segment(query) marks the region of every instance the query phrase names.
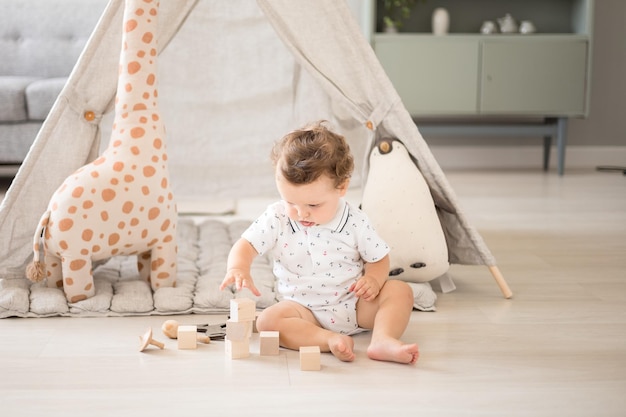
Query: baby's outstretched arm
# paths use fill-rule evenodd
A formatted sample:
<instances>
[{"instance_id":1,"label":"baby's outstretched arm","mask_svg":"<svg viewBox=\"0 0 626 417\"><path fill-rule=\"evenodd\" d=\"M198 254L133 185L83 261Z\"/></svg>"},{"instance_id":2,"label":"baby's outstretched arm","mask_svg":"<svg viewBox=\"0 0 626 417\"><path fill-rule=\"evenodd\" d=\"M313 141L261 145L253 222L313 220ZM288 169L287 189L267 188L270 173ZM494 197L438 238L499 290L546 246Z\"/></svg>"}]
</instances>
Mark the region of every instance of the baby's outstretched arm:
<instances>
[{"instance_id":1,"label":"baby's outstretched arm","mask_svg":"<svg viewBox=\"0 0 626 417\"><path fill-rule=\"evenodd\" d=\"M364 264L364 275L356 282L351 286L349 290L354 292L356 296L365 300L366 301L372 301L377 297L384 284L388 278L389 272L389 257L388 255L378 261Z\"/></svg>"},{"instance_id":2,"label":"baby's outstretched arm","mask_svg":"<svg viewBox=\"0 0 626 417\"><path fill-rule=\"evenodd\" d=\"M239 291L243 288L248 288L254 295L258 296L262 295L256 287L250 274L251 265L258 252L253 247L246 239L240 238L232 247L228 257L226 275L219 288L223 290L231 284L235 284L236 291Z\"/></svg>"}]
</instances>

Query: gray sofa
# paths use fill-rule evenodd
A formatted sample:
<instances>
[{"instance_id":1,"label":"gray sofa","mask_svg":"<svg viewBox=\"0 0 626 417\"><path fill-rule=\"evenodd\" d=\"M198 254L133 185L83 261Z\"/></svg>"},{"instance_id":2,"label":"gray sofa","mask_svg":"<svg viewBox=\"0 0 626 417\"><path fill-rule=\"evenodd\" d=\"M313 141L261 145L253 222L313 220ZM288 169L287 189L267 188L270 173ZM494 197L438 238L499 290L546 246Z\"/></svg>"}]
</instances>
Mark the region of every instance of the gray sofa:
<instances>
[{"instance_id":1,"label":"gray sofa","mask_svg":"<svg viewBox=\"0 0 626 417\"><path fill-rule=\"evenodd\" d=\"M106 5L107 0L0 0L0 165L16 165L23 161L43 122L63 87L74 65Z\"/></svg>"}]
</instances>

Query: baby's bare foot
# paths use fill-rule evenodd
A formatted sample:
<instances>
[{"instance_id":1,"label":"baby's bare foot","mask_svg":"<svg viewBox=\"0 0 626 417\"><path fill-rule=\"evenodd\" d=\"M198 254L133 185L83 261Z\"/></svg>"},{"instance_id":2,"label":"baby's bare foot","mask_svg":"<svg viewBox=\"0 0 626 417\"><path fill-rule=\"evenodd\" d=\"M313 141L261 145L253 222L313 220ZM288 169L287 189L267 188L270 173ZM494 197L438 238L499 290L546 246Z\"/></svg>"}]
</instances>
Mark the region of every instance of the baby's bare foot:
<instances>
[{"instance_id":1,"label":"baby's bare foot","mask_svg":"<svg viewBox=\"0 0 626 417\"><path fill-rule=\"evenodd\" d=\"M375 360L396 362L400 363L413 364L417 361L419 354L418 346L415 344L405 344L398 340L390 338L388 339L372 341L367 351L368 357Z\"/></svg>"},{"instance_id":2,"label":"baby's bare foot","mask_svg":"<svg viewBox=\"0 0 626 417\"><path fill-rule=\"evenodd\" d=\"M328 340L328 343L330 350L333 354L336 357L342 361L349 362L353 361L355 359L355 355L353 351L354 343L353 339L349 336L345 335L336 334Z\"/></svg>"}]
</instances>

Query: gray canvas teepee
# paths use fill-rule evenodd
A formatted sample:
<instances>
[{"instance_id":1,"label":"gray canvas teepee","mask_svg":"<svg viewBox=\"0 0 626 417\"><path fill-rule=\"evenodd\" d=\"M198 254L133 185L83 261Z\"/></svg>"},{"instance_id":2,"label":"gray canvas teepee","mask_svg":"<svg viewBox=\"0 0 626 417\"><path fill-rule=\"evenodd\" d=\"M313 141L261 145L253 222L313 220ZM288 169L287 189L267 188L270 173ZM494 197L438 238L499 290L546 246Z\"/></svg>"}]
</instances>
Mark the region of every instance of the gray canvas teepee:
<instances>
[{"instance_id":1,"label":"gray canvas teepee","mask_svg":"<svg viewBox=\"0 0 626 417\"><path fill-rule=\"evenodd\" d=\"M381 135L400 138L416 162L430 189L441 219L451 263L488 266L506 298L512 296L482 238L467 221L447 180L344 2L335 0L228 0L179 0L162 2L159 24L161 97L168 130L168 147L173 186L178 198L238 198L275 193L267 155L272 142L286 132L313 119L327 118L349 139L363 175L357 175L353 183L362 185L367 173L366 157L374 140ZM0 208L0 279L23 279L25 266L32 255L32 236L40 216L53 192L70 173L98 155L101 138L108 138L109 116L116 88L123 0L111 0L59 98L49 115Z\"/></svg>"}]
</instances>

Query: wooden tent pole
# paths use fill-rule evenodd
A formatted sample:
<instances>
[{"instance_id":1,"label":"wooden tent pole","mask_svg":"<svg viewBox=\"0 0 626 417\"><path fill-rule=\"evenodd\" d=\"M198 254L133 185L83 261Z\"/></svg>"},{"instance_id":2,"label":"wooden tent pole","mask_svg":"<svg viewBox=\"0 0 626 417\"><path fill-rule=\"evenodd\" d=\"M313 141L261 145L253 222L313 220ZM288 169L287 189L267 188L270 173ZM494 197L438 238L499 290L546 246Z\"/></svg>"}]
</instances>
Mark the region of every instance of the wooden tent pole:
<instances>
[{"instance_id":1,"label":"wooden tent pole","mask_svg":"<svg viewBox=\"0 0 626 417\"><path fill-rule=\"evenodd\" d=\"M497 266L493 265L494 266L488 266L489 269L500 289L505 298L510 299L513 294L503 276Z\"/></svg>"}]
</instances>

